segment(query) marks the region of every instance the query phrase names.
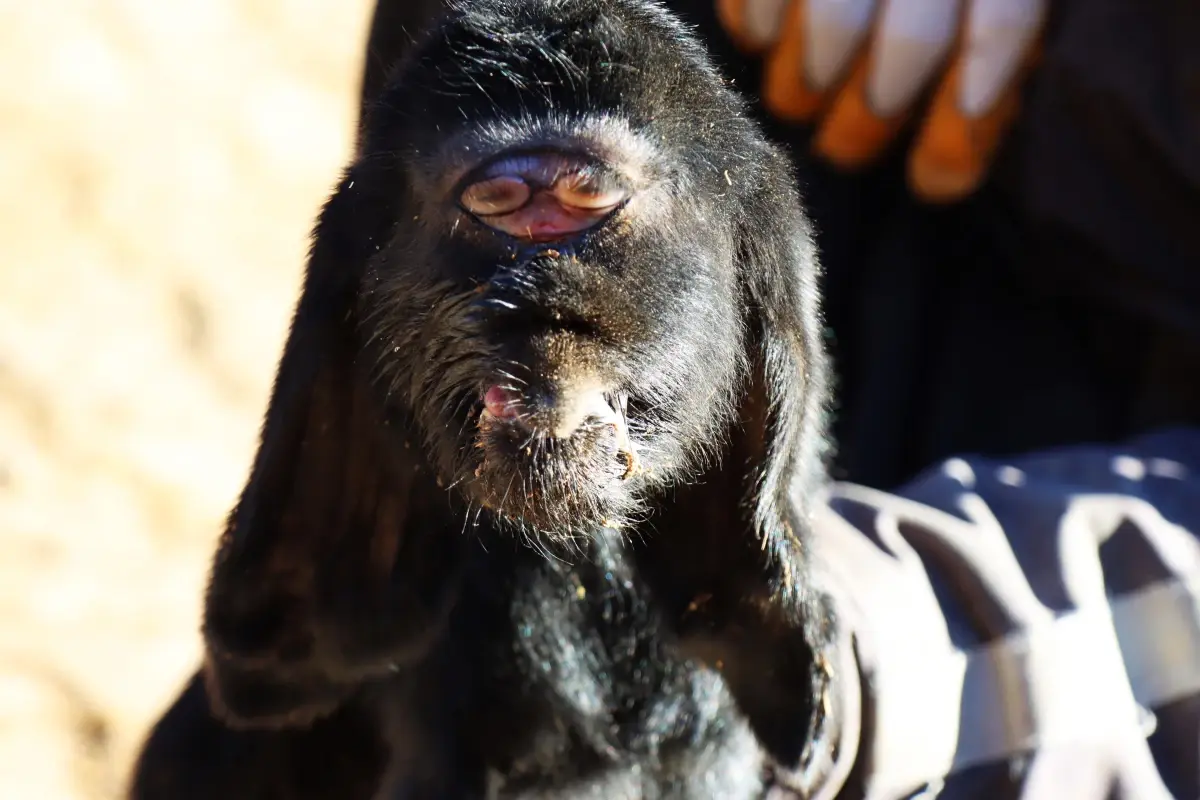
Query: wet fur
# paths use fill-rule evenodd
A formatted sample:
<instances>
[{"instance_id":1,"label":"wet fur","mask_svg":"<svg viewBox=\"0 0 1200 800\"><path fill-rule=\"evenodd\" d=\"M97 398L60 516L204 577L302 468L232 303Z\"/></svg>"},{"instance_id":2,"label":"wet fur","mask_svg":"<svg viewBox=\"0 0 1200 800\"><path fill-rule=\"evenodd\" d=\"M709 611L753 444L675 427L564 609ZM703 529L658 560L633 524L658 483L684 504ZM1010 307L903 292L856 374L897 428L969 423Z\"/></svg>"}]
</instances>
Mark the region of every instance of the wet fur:
<instances>
[{"instance_id":1,"label":"wet fur","mask_svg":"<svg viewBox=\"0 0 1200 800\"><path fill-rule=\"evenodd\" d=\"M462 5L416 38L365 113L359 152L319 217L306 276L247 485L219 545L205 602L205 664L152 731L134 775L134 798L749 798L763 796L772 768L801 769L821 731L831 619L823 599L808 586L806 505L824 477L826 377L818 304L817 263L786 158L767 143L689 33L655 4L638 0L480 0ZM482 152L529 143L580 146L639 169L643 198L568 246L511 246L449 206L447 177ZM600 440L528 449L478 429L478 388L498 374L526 386L548 369L585 368L615 381L646 470L626 480ZM515 494L495 490L504 477L521 484Z\"/></svg>"}]
</instances>

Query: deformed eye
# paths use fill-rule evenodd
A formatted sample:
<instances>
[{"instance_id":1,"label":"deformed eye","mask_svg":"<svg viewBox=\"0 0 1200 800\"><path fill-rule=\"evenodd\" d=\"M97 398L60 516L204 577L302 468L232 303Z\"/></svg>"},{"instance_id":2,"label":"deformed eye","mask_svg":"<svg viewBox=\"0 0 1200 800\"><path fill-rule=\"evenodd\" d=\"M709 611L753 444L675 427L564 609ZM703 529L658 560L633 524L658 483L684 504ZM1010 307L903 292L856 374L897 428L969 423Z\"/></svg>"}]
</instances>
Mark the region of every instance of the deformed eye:
<instances>
[{"instance_id":1,"label":"deformed eye","mask_svg":"<svg viewBox=\"0 0 1200 800\"><path fill-rule=\"evenodd\" d=\"M625 198L625 192L619 187L607 186L596 177L585 173L564 176L555 183L553 190L555 197L566 206L588 210L603 210L613 208Z\"/></svg>"},{"instance_id":2,"label":"deformed eye","mask_svg":"<svg viewBox=\"0 0 1200 800\"><path fill-rule=\"evenodd\" d=\"M605 163L592 159L585 155L553 152L519 152L506 155L482 166L459 184L458 206L488 228L524 241L548 242L565 238L599 225L631 195L622 175Z\"/></svg>"},{"instance_id":3,"label":"deformed eye","mask_svg":"<svg viewBox=\"0 0 1200 800\"><path fill-rule=\"evenodd\" d=\"M470 184L462 193L460 202L467 211L479 216L486 216L511 213L522 207L528 202L531 195L531 188L523 179L513 176L503 175Z\"/></svg>"}]
</instances>

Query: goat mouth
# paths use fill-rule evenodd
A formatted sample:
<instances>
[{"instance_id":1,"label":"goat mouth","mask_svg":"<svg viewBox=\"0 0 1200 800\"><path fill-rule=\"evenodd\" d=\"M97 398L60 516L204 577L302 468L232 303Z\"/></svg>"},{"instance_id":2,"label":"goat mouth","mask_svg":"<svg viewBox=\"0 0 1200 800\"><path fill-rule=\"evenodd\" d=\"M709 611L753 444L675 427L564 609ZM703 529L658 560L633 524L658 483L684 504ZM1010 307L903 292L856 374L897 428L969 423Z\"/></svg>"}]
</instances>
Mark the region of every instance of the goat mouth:
<instances>
[{"instance_id":1,"label":"goat mouth","mask_svg":"<svg viewBox=\"0 0 1200 800\"><path fill-rule=\"evenodd\" d=\"M538 454L554 453L560 458L574 458L587 462L594 467L600 456L615 459L620 469L616 476L620 481L627 481L642 470L642 465L631 440L625 399L595 391L559 399L559 403L548 408L544 404L533 402L512 388L496 384L482 391L477 427L479 436L478 446L484 450L485 460L498 458L513 461L513 465L537 471L542 467Z\"/></svg>"}]
</instances>

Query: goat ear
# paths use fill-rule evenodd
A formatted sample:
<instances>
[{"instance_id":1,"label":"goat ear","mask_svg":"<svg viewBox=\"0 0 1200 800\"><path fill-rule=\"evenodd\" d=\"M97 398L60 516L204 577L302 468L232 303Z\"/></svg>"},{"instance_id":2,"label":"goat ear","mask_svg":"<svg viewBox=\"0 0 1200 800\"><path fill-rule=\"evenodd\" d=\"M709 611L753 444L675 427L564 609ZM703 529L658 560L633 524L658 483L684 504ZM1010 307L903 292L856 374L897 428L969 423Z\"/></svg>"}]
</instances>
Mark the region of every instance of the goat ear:
<instances>
[{"instance_id":1,"label":"goat ear","mask_svg":"<svg viewBox=\"0 0 1200 800\"><path fill-rule=\"evenodd\" d=\"M830 375L819 296L819 266L812 232L791 182L779 180L752 195L738 229L739 270L748 313L747 334L751 375L742 412L742 435L748 438L736 450L751 453L750 499L754 529L775 568L775 591L786 600L797 600L804 584L810 506L827 474ZM778 165L772 172L790 176L790 172Z\"/></svg>"},{"instance_id":2,"label":"goat ear","mask_svg":"<svg viewBox=\"0 0 1200 800\"><path fill-rule=\"evenodd\" d=\"M746 338L751 371L730 453L738 462L750 464L748 501L753 531L765 553L768 597L760 597L758 624L738 626L726 633L720 655L726 680L760 740L782 765L805 772L817 763L818 747L826 728L825 699L830 689L831 644L835 626L831 605L811 581L811 504L818 499L826 474L829 373L819 301L819 270L812 233L780 155L762 174L782 176L771 185L758 185L744 202L744 214L737 226L737 257L746 314Z\"/></svg>"},{"instance_id":3,"label":"goat ear","mask_svg":"<svg viewBox=\"0 0 1200 800\"><path fill-rule=\"evenodd\" d=\"M432 478L405 444L406 431L386 424L360 355L359 288L369 259L389 237L403 192L395 174L378 165L351 168L320 215L300 299L279 367L251 473L220 542L211 573L204 618L206 684L216 713L234 726L280 726L305 723L330 712L364 679L393 669L427 639L445 603L443 537L409 536L413 497L428 496Z\"/></svg>"}]
</instances>

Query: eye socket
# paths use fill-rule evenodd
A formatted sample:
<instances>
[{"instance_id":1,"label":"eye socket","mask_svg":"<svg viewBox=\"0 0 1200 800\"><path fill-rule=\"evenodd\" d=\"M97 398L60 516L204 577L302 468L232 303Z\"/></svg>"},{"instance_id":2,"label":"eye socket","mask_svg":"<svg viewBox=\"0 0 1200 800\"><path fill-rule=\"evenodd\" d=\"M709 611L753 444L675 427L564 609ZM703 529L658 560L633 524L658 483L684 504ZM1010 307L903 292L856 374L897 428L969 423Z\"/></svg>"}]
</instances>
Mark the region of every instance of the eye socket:
<instances>
[{"instance_id":1,"label":"eye socket","mask_svg":"<svg viewBox=\"0 0 1200 800\"><path fill-rule=\"evenodd\" d=\"M527 203L531 195L531 189L527 183L519 177L504 175L476 182L470 185L463 190L460 200L462 206L468 211L479 216L488 216L510 213L519 209Z\"/></svg>"},{"instance_id":2,"label":"eye socket","mask_svg":"<svg viewBox=\"0 0 1200 800\"><path fill-rule=\"evenodd\" d=\"M566 176L555 183L553 190L555 197L565 205L583 210L604 210L614 207L624 199L625 191L618 187L607 186L594 176L585 173Z\"/></svg>"}]
</instances>

